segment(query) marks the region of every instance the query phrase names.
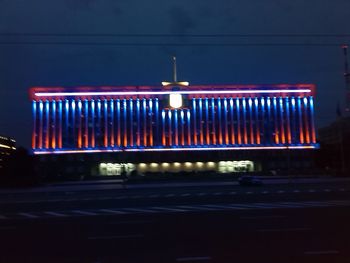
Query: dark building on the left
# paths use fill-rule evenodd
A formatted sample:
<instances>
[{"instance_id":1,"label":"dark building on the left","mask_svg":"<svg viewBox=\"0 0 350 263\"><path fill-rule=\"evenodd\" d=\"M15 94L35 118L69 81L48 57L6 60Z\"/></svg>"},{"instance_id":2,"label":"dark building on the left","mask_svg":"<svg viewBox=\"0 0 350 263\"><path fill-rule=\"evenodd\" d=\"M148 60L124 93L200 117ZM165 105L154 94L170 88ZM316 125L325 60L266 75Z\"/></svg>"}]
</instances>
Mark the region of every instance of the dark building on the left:
<instances>
[{"instance_id":1,"label":"dark building on the left","mask_svg":"<svg viewBox=\"0 0 350 263\"><path fill-rule=\"evenodd\" d=\"M15 152L16 148L16 142L13 138L2 136L0 134L0 169L1 171L4 167L4 163L6 159L7 158L13 153Z\"/></svg>"}]
</instances>

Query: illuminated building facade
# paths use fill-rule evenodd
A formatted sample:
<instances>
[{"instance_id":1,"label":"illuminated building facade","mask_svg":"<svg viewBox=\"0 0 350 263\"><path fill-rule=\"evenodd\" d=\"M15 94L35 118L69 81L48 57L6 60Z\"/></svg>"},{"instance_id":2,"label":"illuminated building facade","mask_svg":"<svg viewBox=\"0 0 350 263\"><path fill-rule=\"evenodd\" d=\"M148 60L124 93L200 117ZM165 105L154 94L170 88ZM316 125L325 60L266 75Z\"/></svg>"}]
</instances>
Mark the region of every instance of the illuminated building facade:
<instances>
[{"instance_id":1,"label":"illuminated building facade","mask_svg":"<svg viewBox=\"0 0 350 263\"><path fill-rule=\"evenodd\" d=\"M317 148L314 121L314 104L315 86L311 84L281 85L222 85L176 86L170 84L162 87L149 86L105 87L93 88L89 87L67 88L55 87L49 88L35 87L30 90L30 97L32 101L33 121L32 146L33 152L38 155L59 154L111 153L117 156L127 156L132 159L132 154L161 153L160 157L168 155L175 161L181 151L190 159L199 152L209 153L213 156L218 155L225 159L219 161L234 161L232 155L240 155L232 152L253 151L262 151L291 149L296 150ZM181 167L185 169L187 160L183 159ZM144 163L140 159L137 163Z\"/></svg>"}]
</instances>

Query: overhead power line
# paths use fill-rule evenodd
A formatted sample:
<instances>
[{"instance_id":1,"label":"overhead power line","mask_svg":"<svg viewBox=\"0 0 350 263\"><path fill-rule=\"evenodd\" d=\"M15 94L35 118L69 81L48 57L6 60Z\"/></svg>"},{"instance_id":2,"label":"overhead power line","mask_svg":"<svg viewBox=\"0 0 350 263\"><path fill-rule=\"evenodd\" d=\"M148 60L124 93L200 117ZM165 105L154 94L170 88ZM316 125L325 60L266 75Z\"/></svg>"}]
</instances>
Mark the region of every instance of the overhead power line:
<instances>
[{"instance_id":1,"label":"overhead power line","mask_svg":"<svg viewBox=\"0 0 350 263\"><path fill-rule=\"evenodd\" d=\"M225 47L339 47L347 43L324 43L320 42L308 43L249 43L193 43L176 43L172 42L164 43L159 42L147 43L129 42L125 43L119 42L80 42L72 41L74 42L60 41L0 41L0 45L61 45L84 46L121 46L125 47L142 46L166 46L189 47L193 46L204 47L214 47L218 46Z\"/></svg>"},{"instance_id":2,"label":"overhead power line","mask_svg":"<svg viewBox=\"0 0 350 263\"><path fill-rule=\"evenodd\" d=\"M345 38L350 37L350 34L283 34L221 34L135 34L113 33L33 33L7 32L9 33L3 32L5 33L0 33L0 37L122 37L145 38L169 38L173 37L196 38L253 38L257 37L270 38L333 38Z\"/></svg>"}]
</instances>

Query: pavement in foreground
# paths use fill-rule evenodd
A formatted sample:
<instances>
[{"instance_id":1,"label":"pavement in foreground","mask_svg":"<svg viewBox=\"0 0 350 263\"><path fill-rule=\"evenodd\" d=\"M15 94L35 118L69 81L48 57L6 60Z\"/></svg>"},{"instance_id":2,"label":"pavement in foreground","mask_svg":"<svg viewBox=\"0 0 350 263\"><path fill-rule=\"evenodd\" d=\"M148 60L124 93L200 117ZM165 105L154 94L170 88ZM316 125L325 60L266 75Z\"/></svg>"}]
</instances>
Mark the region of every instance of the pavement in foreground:
<instances>
[{"instance_id":1,"label":"pavement in foreground","mask_svg":"<svg viewBox=\"0 0 350 263\"><path fill-rule=\"evenodd\" d=\"M175 187L115 187L111 189L89 188L82 191L78 184L67 191L42 191L36 192L24 191L0 192L0 262L350 262L350 181L328 181L285 184L269 184L258 187L243 187L232 184L180 184Z\"/></svg>"}]
</instances>

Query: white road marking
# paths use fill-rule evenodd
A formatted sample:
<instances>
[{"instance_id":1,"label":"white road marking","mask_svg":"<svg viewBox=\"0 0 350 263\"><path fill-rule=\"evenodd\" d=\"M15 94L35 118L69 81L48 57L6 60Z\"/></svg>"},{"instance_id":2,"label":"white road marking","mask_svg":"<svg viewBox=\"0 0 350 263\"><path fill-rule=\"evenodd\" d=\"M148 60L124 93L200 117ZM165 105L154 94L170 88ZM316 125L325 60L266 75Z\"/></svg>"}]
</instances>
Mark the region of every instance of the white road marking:
<instances>
[{"instance_id":1,"label":"white road marking","mask_svg":"<svg viewBox=\"0 0 350 263\"><path fill-rule=\"evenodd\" d=\"M207 193L198 193L195 195L199 196L203 196L209 194Z\"/></svg>"},{"instance_id":2,"label":"white road marking","mask_svg":"<svg viewBox=\"0 0 350 263\"><path fill-rule=\"evenodd\" d=\"M185 194L181 194L181 196L184 196L182 197L186 196L190 196L192 194L187 193Z\"/></svg>"},{"instance_id":3,"label":"white road marking","mask_svg":"<svg viewBox=\"0 0 350 263\"><path fill-rule=\"evenodd\" d=\"M255 192L249 191L247 192L245 193L247 194L253 194Z\"/></svg>"},{"instance_id":4,"label":"white road marking","mask_svg":"<svg viewBox=\"0 0 350 263\"><path fill-rule=\"evenodd\" d=\"M136 234L134 235L126 235L110 236L100 236L88 237L89 240L93 240L106 239L121 239L136 238L140 238L145 236L140 234Z\"/></svg>"},{"instance_id":5,"label":"white road marking","mask_svg":"<svg viewBox=\"0 0 350 263\"><path fill-rule=\"evenodd\" d=\"M128 197L124 196L117 196L119 197L115 197L114 199L119 199L117 200L122 199L126 199Z\"/></svg>"},{"instance_id":6,"label":"white road marking","mask_svg":"<svg viewBox=\"0 0 350 263\"><path fill-rule=\"evenodd\" d=\"M258 229L257 232L287 232L304 231L309 231L312 229L310 228L274 228L270 229Z\"/></svg>"},{"instance_id":7,"label":"white road marking","mask_svg":"<svg viewBox=\"0 0 350 263\"><path fill-rule=\"evenodd\" d=\"M185 206L175 206L177 207L186 209L195 210L208 211L213 210L213 211L218 210L218 209L202 206L189 206L183 205Z\"/></svg>"},{"instance_id":8,"label":"white road marking","mask_svg":"<svg viewBox=\"0 0 350 263\"><path fill-rule=\"evenodd\" d=\"M94 215L98 215L96 213L92 212L85 211L79 210L73 210L71 211L78 214L86 215L90 215L90 216Z\"/></svg>"},{"instance_id":9,"label":"white road marking","mask_svg":"<svg viewBox=\"0 0 350 263\"><path fill-rule=\"evenodd\" d=\"M207 256L202 256L198 257L185 257L177 258L176 261L179 262L194 261L207 261L211 260L211 257Z\"/></svg>"},{"instance_id":10,"label":"white road marking","mask_svg":"<svg viewBox=\"0 0 350 263\"><path fill-rule=\"evenodd\" d=\"M229 192L229 195L236 195L238 193L236 192Z\"/></svg>"},{"instance_id":11,"label":"white road marking","mask_svg":"<svg viewBox=\"0 0 350 263\"><path fill-rule=\"evenodd\" d=\"M133 212L146 213L153 213L158 212L150 209L134 208L123 208L124 210Z\"/></svg>"},{"instance_id":12,"label":"white road marking","mask_svg":"<svg viewBox=\"0 0 350 263\"><path fill-rule=\"evenodd\" d=\"M294 190L293 193L300 193L300 190Z\"/></svg>"},{"instance_id":13,"label":"white road marking","mask_svg":"<svg viewBox=\"0 0 350 263\"><path fill-rule=\"evenodd\" d=\"M165 195L165 197L174 197L176 195L174 194L169 194Z\"/></svg>"},{"instance_id":14,"label":"white road marking","mask_svg":"<svg viewBox=\"0 0 350 263\"><path fill-rule=\"evenodd\" d=\"M160 207L151 207L151 209L155 209L169 212L185 212L189 210L180 209L176 208Z\"/></svg>"},{"instance_id":15,"label":"white road marking","mask_svg":"<svg viewBox=\"0 0 350 263\"><path fill-rule=\"evenodd\" d=\"M122 211L111 209L99 209L99 211L108 213L117 214L125 214L127 213Z\"/></svg>"},{"instance_id":16,"label":"white road marking","mask_svg":"<svg viewBox=\"0 0 350 263\"><path fill-rule=\"evenodd\" d=\"M268 194L270 192L268 191L264 191L260 193L264 194Z\"/></svg>"},{"instance_id":17,"label":"white road marking","mask_svg":"<svg viewBox=\"0 0 350 263\"><path fill-rule=\"evenodd\" d=\"M28 218L38 218L38 216L28 213L19 213L17 214Z\"/></svg>"},{"instance_id":18,"label":"white road marking","mask_svg":"<svg viewBox=\"0 0 350 263\"><path fill-rule=\"evenodd\" d=\"M280 190L278 191L276 192L280 194L282 193L284 193L286 192L282 190Z\"/></svg>"},{"instance_id":19,"label":"white road marking","mask_svg":"<svg viewBox=\"0 0 350 263\"><path fill-rule=\"evenodd\" d=\"M312 193L316 191L314 189L310 189L309 188L308 192Z\"/></svg>"},{"instance_id":20,"label":"white road marking","mask_svg":"<svg viewBox=\"0 0 350 263\"><path fill-rule=\"evenodd\" d=\"M212 193L212 195L216 196L224 194L221 192L215 192L217 193Z\"/></svg>"},{"instance_id":21,"label":"white road marking","mask_svg":"<svg viewBox=\"0 0 350 263\"><path fill-rule=\"evenodd\" d=\"M324 189L324 192L330 192L332 190L328 189Z\"/></svg>"},{"instance_id":22,"label":"white road marking","mask_svg":"<svg viewBox=\"0 0 350 263\"><path fill-rule=\"evenodd\" d=\"M307 255L320 255L333 254L337 254L340 252L336 250L325 250L323 251L305 251L304 254Z\"/></svg>"},{"instance_id":23,"label":"white road marking","mask_svg":"<svg viewBox=\"0 0 350 263\"><path fill-rule=\"evenodd\" d=\"M54 216L63 217L65 217L68 216L62 213L55 212L49 211L47 211L43 213Z\"/></svg>"}]
</instances>

